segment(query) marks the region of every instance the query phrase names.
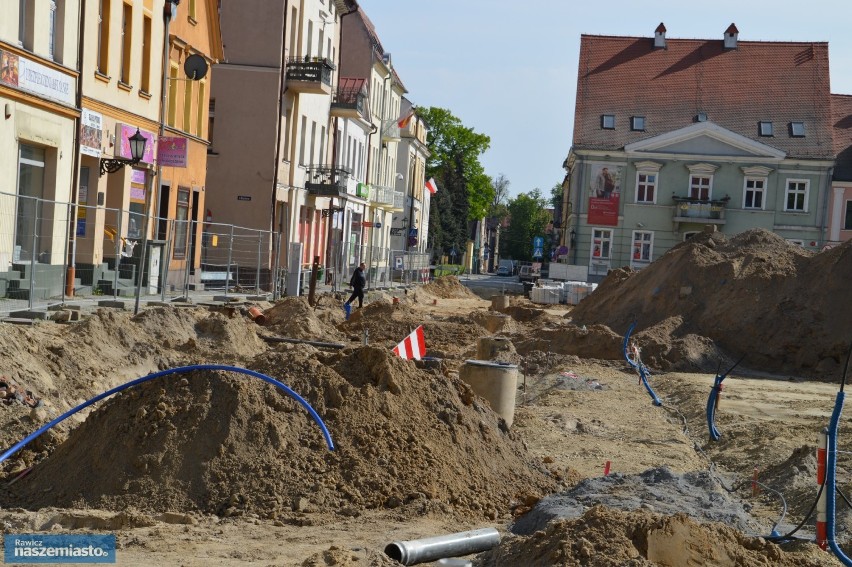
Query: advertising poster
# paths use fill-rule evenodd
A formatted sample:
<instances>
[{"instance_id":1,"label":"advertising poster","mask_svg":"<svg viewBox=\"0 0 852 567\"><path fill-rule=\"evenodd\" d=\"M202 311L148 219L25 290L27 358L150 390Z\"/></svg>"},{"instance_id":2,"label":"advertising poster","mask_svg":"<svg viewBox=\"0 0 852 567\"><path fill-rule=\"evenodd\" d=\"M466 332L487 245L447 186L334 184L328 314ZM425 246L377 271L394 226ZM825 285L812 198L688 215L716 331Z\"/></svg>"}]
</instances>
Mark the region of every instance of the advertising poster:
<instances>
[{"instance_id":1,"label":"advertising poster","mask_svg":"<svg viewBox=\"0 0 852 567\"><path fill-rule=\"evenodd\" d=\"M588 215L588 225L617 226L621 187L622 173L622 167L605 164L594 164L592 168Z\"/></svg>"},{"instance_id":2,"label":"advertising poster","mask_svg":"<svg viewBox=\"0 0 852 567\"><path fill-rule=\"evenodd\" d=\"M101 114L84 108L81 113L80 128L80 153L94 157L101 157L103 122L103 118Z\"/></svg>"},{"instance_id":3,"label":"advertising poster","mask_svg":"<svg viewBox=\"0 0 852 567\"><path fill-rule=\"evenodd\" d=\"M170 137L164 136L159 139L157 159L160 166L177 167L183 168L187 167L187 139L182 137Z\"/></svg>"}]
</instances>

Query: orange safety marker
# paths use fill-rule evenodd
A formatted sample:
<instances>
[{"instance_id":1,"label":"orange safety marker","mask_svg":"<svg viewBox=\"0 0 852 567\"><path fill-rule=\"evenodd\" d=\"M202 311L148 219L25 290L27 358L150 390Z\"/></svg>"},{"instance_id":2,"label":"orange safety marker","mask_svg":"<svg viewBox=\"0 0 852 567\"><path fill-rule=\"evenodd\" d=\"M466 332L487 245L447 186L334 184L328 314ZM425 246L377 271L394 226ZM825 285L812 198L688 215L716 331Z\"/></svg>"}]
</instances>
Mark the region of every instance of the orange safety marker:
<instances>
[{"instance_id":1,"label":"orange safety marker","mask_svg":"<svg viewBox=\"0 0 852 567\"><path fill-rule=\"evenodd\" d=\"M753 473L752 488L752 495L755 496L760 493L760 489L758 483L758 478L759 470L756 466Z\"/></svg>"}]
</instances>

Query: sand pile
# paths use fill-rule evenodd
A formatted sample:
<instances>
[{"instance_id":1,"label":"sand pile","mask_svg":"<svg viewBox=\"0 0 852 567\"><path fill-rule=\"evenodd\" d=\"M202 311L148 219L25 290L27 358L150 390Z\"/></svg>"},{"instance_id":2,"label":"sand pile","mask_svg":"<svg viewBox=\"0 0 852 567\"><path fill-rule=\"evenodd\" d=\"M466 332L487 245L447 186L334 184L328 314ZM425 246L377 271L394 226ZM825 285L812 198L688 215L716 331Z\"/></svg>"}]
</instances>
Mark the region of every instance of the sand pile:
<instances>
[{"instance_id":1,"label":"sand pile","mask_svg":"<svg viewBox=\"0 0 852 567\"><path fill-rule=\"evenodd\" d=\"M342 336L333 325L320 318L315 310L309 305L307 297L286 297L277 302L274 306L264 312L266 319L264 326L274 333L280 336L300 339L334 341L340 340ZM343 312L340 308L339 319L343 319ZM323 312L328 314L328 309Z\"/></svg>"},{"instance_id":2,"label":"sand pile","mask_svg":"<svg viewBox=\"0 0 852 567\"><path fill-rule=\"evenodd\" d=\"M381 348L367 347L318 359L317 350L300 345L285 345L254 360L252 368L282 380L307 399L325 420L338 449L328 452L319 429L300 406L267 383L245 377L238 378L216 372L198 372L148 383L105 402L47 459L30 474L0 496L0 505L35 509L46 506L83 506L119 510L132 506L143 511L207 512L228 516L247 514L304 522L311 511L331 511L354 516L365 508L403 508L496 519L522 503L533 501L555 487L553 477L527 453L520 439L506 430L504 422L460 380L421 370Z\"/></svg>"},{"instance_id":3,"label":"sand pile","mask_svg":"<svg viewBox=\"0 0 852 567\"><path fill-rule=\"evenodd\" d=\"M457 276L441 276L430 282L419 289L433 297L446 299L459 298L461 299L468 298L478 299L478 296L462 285Z\"/></svg>"},{"instance_id":4,"label":"sand pile","mask_svg":"<svg viewBox=\"0 0 852 567\"><path fill-rule=\"evenodd\" d=\"M646 510L625 511L595 506L576 519L555 521L530 536L505 538L498 547L480 556L474 564L480 567L495 567L505 565L585 567L631 566L636 567L678 567L690 565L761 567L768 565L779 567L814 567L839 564L829 555L812 544L802 544L796 553L785 553L781 548L758 537L748 537L722 523L700 524L684 514L662 516Z\"/></svg>"},{"instance_id":5,"label":"sand pile","mask_svg":"<svg viewBox=\"0 0 852 567\"><path fill-rule=\"evenodd\" d=\"M687 355L693 367L702 367L708 359L715 370L717 352L706 353L700 340L690 339L690 344L672 347L676 352L663 351L662 345L693 335L708 338L733 359L747 353L744 366L764 370L837 376L852 336L852 306L848 284L852 277L852 241L820 254L812 254L764 229L753 229L729 238L719 233L702 233L675 247L639 273L624 269L612 271L598 288L568 314L577 325L604 324L622 336L635 316L638 320L637 337L641 345L645 332L654 335L656 325L666 325L651 341L659 344L656 352L643 354L643 360L651 366L668 368Z\"/></svg>"}]
</instances>

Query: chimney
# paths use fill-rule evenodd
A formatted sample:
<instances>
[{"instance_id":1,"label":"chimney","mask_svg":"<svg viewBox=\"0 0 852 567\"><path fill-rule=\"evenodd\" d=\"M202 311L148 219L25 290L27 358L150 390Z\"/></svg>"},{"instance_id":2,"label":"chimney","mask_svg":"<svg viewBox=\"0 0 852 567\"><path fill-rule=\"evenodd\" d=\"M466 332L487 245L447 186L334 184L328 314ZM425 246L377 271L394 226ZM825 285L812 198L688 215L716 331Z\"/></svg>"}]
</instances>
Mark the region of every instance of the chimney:
<instances>
[{"instance_id":1,"label":"chimney","mask_svg":"<svg viewBox=\"0 0 852 567\"><path fill-rule=\"evenodd\" d=\"M666 29L662 21L655 30L654 43L654 48L666 48L666 42L665 35Z\"/></svg>"},{"instance_id":2,"label":"chimney","mask_svg":"<svg viewBox=\"0 0 852 567\"><path fill-rule=\"evenodd\" d=\"M724 49L737 49L737 44L738 30L733 22L725 31L724 38Z\"/></svg>"}]
</instances>

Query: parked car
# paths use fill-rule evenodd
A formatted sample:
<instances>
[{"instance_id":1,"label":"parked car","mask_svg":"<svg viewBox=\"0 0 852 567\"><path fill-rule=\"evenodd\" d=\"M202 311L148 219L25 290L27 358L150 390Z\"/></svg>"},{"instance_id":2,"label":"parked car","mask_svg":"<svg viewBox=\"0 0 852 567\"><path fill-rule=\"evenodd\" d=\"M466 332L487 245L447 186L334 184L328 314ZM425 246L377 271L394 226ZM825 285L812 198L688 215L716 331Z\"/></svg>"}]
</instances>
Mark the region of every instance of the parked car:
<instances>
[{"instance_id":1,"label":"parked car","mask_svg":"<svg viewBox=\"0 0 852 567\"><path fill-rule=\"evenodd\" d=\"M496 275L501 276L510 276L511 272L509 267L505 265L500 265L497 270Z\"/></svg>"}]
</instances>

